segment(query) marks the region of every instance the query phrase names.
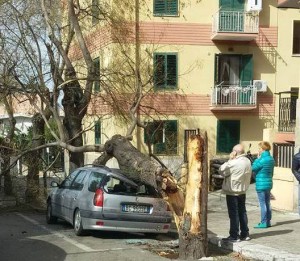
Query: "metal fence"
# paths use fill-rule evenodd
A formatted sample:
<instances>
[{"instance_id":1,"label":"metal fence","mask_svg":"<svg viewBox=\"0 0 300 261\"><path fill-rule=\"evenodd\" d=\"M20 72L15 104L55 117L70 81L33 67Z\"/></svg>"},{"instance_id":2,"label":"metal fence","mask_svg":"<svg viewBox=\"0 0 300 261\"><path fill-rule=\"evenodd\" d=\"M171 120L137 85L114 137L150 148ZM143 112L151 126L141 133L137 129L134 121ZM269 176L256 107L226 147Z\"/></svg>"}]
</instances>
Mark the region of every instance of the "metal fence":
<instances>
[{"instance_id":1,"label":"metal fence","mask_svg":"<svg viewBox=\"0 0 300 261\"><path fill-rule=\"evenodd\" d=\"M294 153L294 147L295 145L291 143L273 143L273 156L275 160L275 166L279 167L290 168L291 168L292 164L292 160Z\"/></svg>"},{"instance_id":2,"label":"metal fence","mask_svg":"<svg viewBox=\"0 0 300 261\"><path fill-rule=\"evenodd\" d=\"M278 130L281 132L293 132L295 131L296 117L296 99L288 97L289 98L280 98L279 103L279 125Z\"/></svg>"}]
</instances>

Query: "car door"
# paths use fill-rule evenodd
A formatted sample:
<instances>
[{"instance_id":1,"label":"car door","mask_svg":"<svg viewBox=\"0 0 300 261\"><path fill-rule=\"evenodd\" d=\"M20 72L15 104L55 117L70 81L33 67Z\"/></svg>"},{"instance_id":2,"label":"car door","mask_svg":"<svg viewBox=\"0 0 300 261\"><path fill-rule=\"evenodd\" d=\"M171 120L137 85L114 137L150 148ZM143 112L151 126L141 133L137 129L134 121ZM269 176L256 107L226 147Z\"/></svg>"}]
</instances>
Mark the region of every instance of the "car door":
<instances>
[{"instance_id":1,"label":"car door","mask_svg":"<svg viewBox=\"0 0 300 261\"><path fill-rule=\"evenodd\" d=\"M71 185L74 179L77 175L79 172L79 170L76 170L73 172L68 176L66 178L61 184L58 189L55 198L55 202L57 203L59 215L60 216L65 219L67 220L67 205L68 200L67 195L69 194L70 188Z\"/></svg>"},{"instance_id":2,"label":"car door","mask_svg":"<svg viewBox=\"0 0 300 261\"><path fill-rule=\"evenodd\" d=\"M76 176L73 180L69 188L68 192L64 196L64 200L66 219L68 221L71 223L73 222L73 215L75 208L79 206L79 200L85 200L81 198L80 197L81 193L84 187L84 183L87 175L87 170L81 170Z\"/></svg>"}]
</instances>

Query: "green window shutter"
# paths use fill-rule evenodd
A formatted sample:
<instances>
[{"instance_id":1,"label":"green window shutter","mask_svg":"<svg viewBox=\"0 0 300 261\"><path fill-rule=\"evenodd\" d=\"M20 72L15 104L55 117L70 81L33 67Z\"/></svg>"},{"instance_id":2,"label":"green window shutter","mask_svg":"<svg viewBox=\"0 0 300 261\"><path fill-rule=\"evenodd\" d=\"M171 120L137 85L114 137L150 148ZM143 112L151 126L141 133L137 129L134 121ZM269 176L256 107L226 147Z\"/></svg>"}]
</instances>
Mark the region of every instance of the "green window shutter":
<instances>
[{"instance_id":1,"label":"green window shutter","mask_svg":"<svg viewBox=\"0 0 300 261\"><path fill-rule=\"evenodd\" d=\"M245 0L219 0L219 7L220 7L222 11L243 11L245 8Z\"/></svg>"},{"instance_id":2,"label":"green window shutter","mask_svg":"<svg viewBox=\"0 0 300 261\"><path fill-rule=\"evenodd\" d=\"M165 0L154 0L154 14L159 15L161 15L165 13Z\"/></svg>"},{"instance_id":3,"label":"green window shutter","mask_svg":"<svg viewBox=\"0 0 300 261\"><path fill-rule=\"evenodd\" d=\"M94 130L95 134L95 144L100 144L101 142L101 124L100 120L99 120L95 122Z\"/></svg>"},{"instance_id":4,"label":"green window shutter","mask_svg":"<svg viewBox=\"0 0 300 261\"><path fill-rule=\"evenodd\" d=\"M165 126L165 141L167 149L167 153L170 154L177 154L178 132L177 120L169 120L171 121L166 121Z\"/></svg>"},{"instance_id":5,"label":"green window shutter","mask_svg":"<svg viewBox=\"0 0 300 261\"><path fill-rule=\"evenodd\" d=\"M240 141L240 121L238 120L219 120L217 124L217 152L220 153L230 153L234 145L238 144Z\"/></svg>"},{"instance_id":6,"label":"green window shutter","mask_svg":"<svg viewBox=\"0 0 300 261\"><path fill-rule=\"evenodd\" d=\"M165 76L166 72L165 71L165 55L161 54L155 54L154 57L154 86L157 87L164 87L166 83Z\"/></svg>"},{"instance_id":7,"label":"green window shutter","mask_svg":"<svg viewBox=\"0 0 300 261\"><path fill-rule=\"evenodd\" d=\"M215 54L215 58L214 71L214 80L215 84L219 84L220 82L219 66L220 54Z\"/></svg>"},{"instance_id":8,"label":"green window shutter","mask_svg":"<svg viewBox=\"0 0 300 261\"><path fill-rule=\"evenodd\" d=\"M177 54L154 54L154 87L157 88L177 88L177 73L178 67Z\"/></svg>"},{"instance_id":9,"label":"green window shutter","mask_svg":"<svg viewBox=\"0 0 300 261\"><path fill-rule=\"evenodd\" d=\"M167 55L167 86L169 87L176 88L177 86L177 55L171 54L173 55Z\"/></svg>"},{"instance_id":10,"label":"green window shutter","mask_svg":"<svg viewBox=\"0 0 300 261\"><path fill-rule=\"evenodd\" d=\"M93 60L94 66L96 73L96 78L98 79L94 80L94 93L96 93L100 91L100 61L99 57Z\"/></svg>"},{"instance_id":11,"label":"green window shutter","mask_svg":"<svg viewBox=\"0 0 300 261\"><path fill-rule=\"evenodd\" d=\"M176 120L173 120L169 121L163 121L161 127L161 132L159 133L160 137L154 145L154 153L157 154L166 154L168 155L177 154L178 137L177 133L177 122Z\"/></svg>"},{"instance_id":12,"label":"green window shutter","mask_svg":"<svg viewBox=\"0 0 300 261\"><path fill-rule=\"evenodd\" d=\"M240 60L241 58L240 66L241 64L240 75L241 84L242 86L246 86L250 85L253 79L253 60L252 55L248 54L250 55L241 55Z\"/></svg>"},{"instance_id":13,"label":"green window shutter","mask_svg":"<svg viewBox=\"0 0 300 261\"><path fill-rule=\"evenodd\" d=\"M154 0L154 6L153 11L154 9L154 15L178 15L178 0Z\"/></svg>"},{"instance_id":14,"label":"green window shutter","mask_svg":"<svg viewBox=\"0 0 300 261\"><path fill-rule=\"evenodd\" d=\"M147 143L153 144L157 143L162 142L163 138L163 122L161 121L155 121L153 122L149 122L146 127L144 131L144 141L147 145Z\"/></svg>"},{"instance_id":15,"label":"green window shutter","mask_svg":"<svg viewBox=\"0 0 300 261\"><path fill-rule=\"evenodd\" d=\"M178 0L165 0L166 4L166 14L171 15L177 15L178 13Z\"/></svg>"},{"instance_id":16,"label":"green window shutter","mask_svg":"<svg viewBox=\"0 0 300 261\"><path fill-rule=\"evenodd\" d=\"M220 31L225 31L234 32L238 31L241 32L244 30L244 26L243 15L240 14L240 16L237 12L231 13L225 11L237 11L241 12L245 10L245 0L220 0L219 3L220 11L219 23L219 27ZM235 21L239 21L238 23Z\"/></svg>"},{"instance_id":17,"label":"green window shutter","mask_svg":"<svg viewBox=\"0 0 300 261\"><path fill-rule=\"evenodd\" d=\"M92 0L91 15L92 13L92 25L94 25L98 23L99 21L100 13L99 4L99 0Z\"/></svg>"},{"instance_id":18,"label":"green window shutter","mask_svg":"<svg viewBox=\"0 0 300 261\"><path fill-rule=\"evenodd\" d=\"M219 0L219 6L222 11L230 11L232 7L232 0Z\"/></svg>"}]
</instances>

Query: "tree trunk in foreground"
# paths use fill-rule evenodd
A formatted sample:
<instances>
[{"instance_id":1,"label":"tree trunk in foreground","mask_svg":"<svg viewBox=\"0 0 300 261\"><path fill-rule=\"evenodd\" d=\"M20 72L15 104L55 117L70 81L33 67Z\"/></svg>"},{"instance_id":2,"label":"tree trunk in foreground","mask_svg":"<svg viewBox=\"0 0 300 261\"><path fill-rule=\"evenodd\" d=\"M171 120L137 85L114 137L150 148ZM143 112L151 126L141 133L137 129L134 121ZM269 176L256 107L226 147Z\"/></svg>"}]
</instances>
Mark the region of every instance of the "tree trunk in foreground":
<instances>
[{"instance_id":1,"label":"tree trunk in foreground","mask_svg":"<svg viewBox=\"0 0 300 261\"><path fill-rule=\"evenodd\" d=\"M175 221L179 232L179 252L181 259L198 259L207 255L207 199L208 187L207 164L207 139L206 134L204 138L199 135L192 136L189 141L189 171L188 182L186 188L186 199L184 199L184 195L178 186L175 179L168 170L159 165L148 156L137 150L125 137L118 135L113 136L105 145L105 151L93 164L105 165L107 161L113 157L117 159L120 168L127 177L138 182L143 182L152 186L161 191L166 197L174 214Z\"/></svg>"},{"instance_id":2,"label":"tree trunk in foreground","mask_svg":"<svg viewBox=\"0 0 300 261\"><path fill-rule=\"evenodd\" d=\"M191 136L188 142L188 170L189 174L186 189L185 206L183 216L179 226L179 257L182 259L198 259L207 256L208 245L207 240L207 197L208 189L207 166L207 139L206 134L204 138L199 135L195 135Z\"/></svg>"}]
</instances>

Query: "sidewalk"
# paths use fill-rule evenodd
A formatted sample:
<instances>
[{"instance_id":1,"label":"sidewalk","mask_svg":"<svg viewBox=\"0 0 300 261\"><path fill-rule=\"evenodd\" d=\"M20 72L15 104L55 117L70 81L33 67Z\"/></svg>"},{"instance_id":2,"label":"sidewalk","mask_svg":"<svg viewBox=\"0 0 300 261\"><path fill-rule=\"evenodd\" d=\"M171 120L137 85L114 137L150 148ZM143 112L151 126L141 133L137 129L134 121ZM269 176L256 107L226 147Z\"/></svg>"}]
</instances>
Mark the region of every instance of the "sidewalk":
<instances>
[{"instance_id":1,"label":"sidewalk","mask_svg":"<svg viewBox=\"0 0 300 261\"><path fill-rule=\"evenodd\" d=\"M229 236L229 219L227 211L225 196L220 194L220 191L209 193L208 200L208 237L210 242L224 248L238 252L247 257L258 260L282 260L295 261L300 260L300 216L296 213L291 213L281 212L273 210L272 227L265 229L254 229L253 226L260 222L260 209L259 207L254 184L251 184L250 188L247 193L247 210L251 241L234 243L222 243L221 238Z\"/></svg>"}]
</instances>

